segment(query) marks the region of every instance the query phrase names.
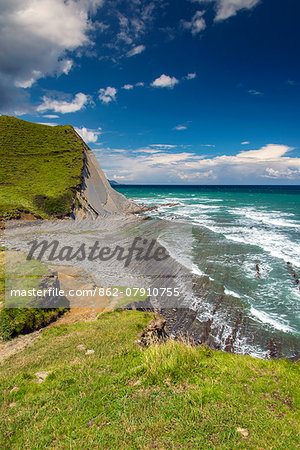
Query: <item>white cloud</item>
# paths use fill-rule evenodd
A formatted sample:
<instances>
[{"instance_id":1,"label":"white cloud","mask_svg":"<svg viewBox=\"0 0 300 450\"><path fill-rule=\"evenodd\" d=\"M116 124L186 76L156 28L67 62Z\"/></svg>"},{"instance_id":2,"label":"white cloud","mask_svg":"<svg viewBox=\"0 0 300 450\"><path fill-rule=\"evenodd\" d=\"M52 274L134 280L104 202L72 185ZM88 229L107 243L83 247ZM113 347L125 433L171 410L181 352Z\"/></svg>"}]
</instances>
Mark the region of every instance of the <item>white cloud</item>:
<instances>
[{"instance_id":1,"label":"white cloud","mask_svg":"<svg viewBox=\"0 0 300 450\"><path fill-rule=\"evenodd\" d=\"M131 57L137 55L141 53L146 49L145 45L139 45L137 46L136 46L129 51L128 51L126 55L127 57Z\"/></svg>"},{"instance_id":2,"label":"white cloud","mask_svg":"<svg viewBox=\"0 0 300 450\"><path fill-rule=\"evenodd\" d=\"M283 156L288 152L292 150L293 149L289 147L284 145L279 145L267 144L269 145L265 146L258 150L250 150L242 152L241 152L236 156L240 158L254 159L264 161L272 160L277 159Z\"/></svg>"},{"instance_id":3,"label":"white cloud","mask_svg":"<svg viewBox=\"0 0 300 450\"><path fill-rule=\"evenodd\" d=\"M44 119L45 118L51 119L58 118L60 117L58 115L50 114L46 114L48 115L43 115Z\"/></svg>"},{"instance_id":4,"label":"white cloud","mask_svg":"<svg viewBox=\"0 0 300 450\"><path fill-rule=\"evenodd\" d=\"M221 21L229 18L236 15L238 11L245 9L251 9L255 7L261 0L192 0L192 2L201 4L206 3L210 3L215 2L216 12L215 21Z\"/></svg>"},{"instance_id":5,"label":"white cloud","mask_svg":"<svg viewBox=\"0 0 300 450\"><path fill-rule=\"evenodd\" d=\"M41 71L33 70L29 79L21 81L15 81L15 86L18 87L25 89L29 88L33 85L36 80L42 76L42 72Z\"/></svg>"},{"instance_id":6,"label":"white cloud","mask_svg":"<svg viewBox=\"0 0 300 450\"><path fill-rule=\"evenodd\" d=\"M147 48L141 43L145 37L149 30L153 30L153 25L156 18L158 10L164 9L166 5L164 1L160 0L134 0L125 2L118 0L113 1L107 2L109 5L109 16L108 21L114 15L117 19L116 30L113 42L109 42L108 45L112 52L111 59L116 60L121 57L132 57L141 53Z\"/></svg>"},{"instance_id":7,"label":"white cloud","mask_svg":"<svg viewBox=\"0 0 300 450\"><path fill-rule=\"evenodd\" d=\"M183 125L178 125L174 127L173 130L182 131L182 130L186 130L187 128L187 126Z\"/></svg>"},{"instance_id":8,"label":"white cloud","mask_svg":"<svg viewBox=\"0 0 300 450\"><path fill-rule=\"evenodd\" d=\"M63 73L68 74L74 61L65 55L80 47L90 44L89 34L91 28L90 14L103 4L103 0L1 0L0 33L1 50L0 55L0 96L1 102L0 106L2 110L14 103L15 99L22 94L20 88L26 89L32 86L36 80L49 75L59 75Z\"/></svg>"},{"instance_id":9,"label":"white cloud","mask_svg":"<svg viewBox=\"0 0 300 450\"><path fill-rule=\"evenodd\" d=\"M172 144L150 144L150 147L153 147L161 149L171 149L176 148L176 145Z\"/></svg>"},{"instance_id":10,"label":"white cloud","mask_svg":"<svg viewBox=\"0 0 300 450\"><path fill-rule=\"evenodd\" d=\"M41 125L51 126L54 127L52 126L56 126L58 125L57 123L43 122L35 122Z\"/></svg>"},{"instance_id":11,"label":"white cloud","mask_svg":"<svg viewBox=\"0 0 300 450\"><path fill-rule=\"evenodd\" d=\"M86 143L96 143L100 134L101 134L101 130L100 129L96 130L90 130L84 127L80 128L74 127L76 131L82 138Z\"/></svg>"},{"instance_id":12,"label":"white cloud","mask_svg":"<svg viewBox=\"0 0 300 450\"><path fill-rule=\"evenodd\" d=\"M117 89L113 87L108 86L107 88L101 88L99 91L99 99L103 102L101 103L107 104L113 101L117 101L116 100Z\"/></svg>"},{"instance_id":13,"label":"white cloud","mask_svg":"<svg viewBox=\"0 0 300 450\"><path fill-rule=\"evenodd\" d=\"M248 141L245 141L241 142L241 145L248 145L251 143Z\"/></svg>"},{"instance_id":14,"label":"white cloud","mask_svg":"<svg viewBox=\"0 0 300 450\"><path fill-rule=\"evenodd\" d=\"M182 22L184 28L189 29L193 35L195 35L199 33L205 29L206 25L205 21L202 16L204 15L205 11L197 11L192 18L190 22L186 21Z\"/></svg>"},{"instance_id":15,"label":"white cloud","mask_svg":"<svg viewBox=\"0 0 300 450\"><path fill-rule=\"evenodd\" d=\"M251 9L258 4L260 0L217 0L217 13L215 19L215 21L219 21L224 20L236 15L238 11L242 10L243 9Z\"/></svg>"},{"instance_id":16,"label":"white cloud","mask_svg":"<svg viewBox=\"0 0 300 450\"><path fill-rule=\"evenodd\" d=\"M195 73L188 73L185 77L186 80L191 80L196 78L197 74Z\"/></svg>"},{"instance_id":17,"label":"white cloud","mask_svg":"<svg viewBox=\"0 0 300 450\"><path fill-rule=\"evenodd\" d=\"M161 152L161 153L149 156L147 159L148 166L154 166L152 167L163 166L168 166L177 165L177 164L195 159L199 159L200 158L196 155L192 153L185 152L177 153L165 153Z\"/></svg>"},{"instance_id":18,"label":"white cloud","mask_svg":"<svg viewBox=\"0 0 300 450\"><path fill-rule=\"evenodd\" d=\"M178 79L174 78L176 77L171 77L164 74L161 75L161 76L154 80L151 84L151 86L159 88L168 88L172 89L175 85L179 83Z\"/></svg>"},{"instance_id":19,"label":"white cloud","mask_svg":"<svg viewBox=\"0 0 300 450\"><path fill-rule=\"evenodd\" d=\"M126 84L121 88L127 90L132 90L134 87L134 85L130 84Z\"/></svg>"},{"instance_id":20,"label":"white cloud","mask_svg":"<svg viewBox=\"0 0 300 450\"><path fill-rule=\"evenodd\" d=\"M232 155L227 155L208 157L191 152L178 152L173 146L164 149L162 144L153 144L162 146L155 149L154 153L152 149L153 145L143 149L139 149L133 152L128 151L121 154L116 159L113 150L107 149L101 150L101 162L108 176L122 176L124 181L139 183L202 183L203 178L209 183L234 183L241 184L245 183L262 182L266 179L287 180L300 180L300 158L286 156L292 149L285 145L269 144L257 150L251 150Z\"/></svg>"},{"instance_id":21,"label":"white cloud","mask_svg":"<svg viewBox=\"0 0 300 450\"><path fill-rule=\"evenodd\" d=\"M60 68L61 72L65 74L66 75L68 74L73 66L73 61L69 59L64 59L66 60L61 61Z\"/></svg>"},{"instance_id":22,"label":"white cloud","mask_svg":"<svg viewBox=\"0 0 300 450\"><path fill-rule=\"evenodd\" d=\"M177 173L181 165L188 161L192 161L200 158L192 153L183 152L177 153L170 153L163 149L157 149L145 148L130 152L120 154L116 159L114 150L108 149L100 150L97 154L102 162L102 166L106 174L110 177L115 176L115 180L122 180L125 182L135 182L143 184L148 183L154 183L161 182L166 183L180 180Z\"/></svg>"},{"instance_id":23,"label":"white cloud","mask_svg":"<svg viewBox=\"0 0 300 450\"><path fill-rule=\"evenodd\" d=\"M254 89L250 89L249 91L248 89L248 93L255 96L262 96L263 94L263 93Z\"/></svg>"},{"instance_id":24,"label":"white cloud","mask_svg":"<svg viewBox=\"0 0 300 450\"><path fill-rule=\"evenodd\" d=\"M154 154L162 152L160 151L162 150L152 149L148 147L144 148L143 148L136 150L134 150L133 153L137 153L150 154Z\"/></svg>"},{"instance_id":25,"label":"white cloud","mask_svg":"<svg viewBox=\"0 0 300 450\"><path fill-rule=\"evenodd\" d=\"M38 112L42 112L52 110L55 112L64 114L69 113L76 112L82 109L90 102L90 97L82 93L77 93L72 101L69 102L65 100L52 99L46 96L42 97L43 103L39 105L36 109Z\"/></svg>"},{"instance_id":26,"label":"white cloud","mask_svg":"<svg viewBox=\"0 0 300 450\"><path fill-rule=\"evenodd\" d=\"M122 89L128 90L132 90L135 87L140 87L144 86L144 82L139 82L133 85L134 84L126 84L122 86Z\"/></svg>"},{"instance_id":27,"label":"white cloud","mask_svg":"<svg viewBox=\"0 0 300 450\"><path fill-rule=\"evenodd\" d=\"M297 84L298 83L294 80L290 79L289 78L286 82L287 85L292 86L296 86Z\"/></svg>"},{"instance_id":28,"label":"white cloud","mask_svg":"<svg viewBox=\"0 0 300 450\"><path fill-rule=\"evenodd\" d=\"M124 149L114 149L114 152L119 153L125 153L128 151Z\"/></svg>"},{"instance_id":29,"label":"white cloud","mask_svg":"<svg viewBox=\"0 0 300 450\"><path fill-rule=\"evenodd\" d=\"M288 168L279 170L276 170L272 168L267 168L266 170L266 174L263 176L266 178L279 179L277 178L293 179L298 178L300 175L300 169L292 169Z\"/></svg>"}]
</instances>

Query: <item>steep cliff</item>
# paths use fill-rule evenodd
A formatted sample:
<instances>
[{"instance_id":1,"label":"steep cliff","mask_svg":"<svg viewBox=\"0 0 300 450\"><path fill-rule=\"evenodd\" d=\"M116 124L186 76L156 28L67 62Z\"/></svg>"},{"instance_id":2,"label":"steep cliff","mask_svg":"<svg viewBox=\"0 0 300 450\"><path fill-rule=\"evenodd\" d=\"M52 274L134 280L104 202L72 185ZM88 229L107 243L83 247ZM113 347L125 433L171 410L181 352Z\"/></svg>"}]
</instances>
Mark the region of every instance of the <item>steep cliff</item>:
<instances>
[{"instance_id":1,"label":"steep cliff","mask_svg":"<svg viewBox=\"0 0 300 450\"><path fill-rule=\"evenodd\" d=\"M77 202L74 214L76 218L89 217L95 218L105 216L111 214L129 214L138 212L142 209L138 205L113 189L107 178L102 170L94 153L89 148L75 130L73 129L76 136L82 143L84 154L84 164L82 172L82 183L78 192L77 193Z\"/></svg>"},{"instance_id":2,"label":"steep cliff","mask_svg":"<svg viewBox=\"0 0 300 450\"><path fill-rule=\"evenodd\" d=\"M29 122L8 116L0 116L0 219L62 218L69 216L79 218L87 217L95 218L113 214L126 214L138 211L139 207L114 190L101 169L95 156L72 126L49 126Z\"/></svg>"}]
</instances>

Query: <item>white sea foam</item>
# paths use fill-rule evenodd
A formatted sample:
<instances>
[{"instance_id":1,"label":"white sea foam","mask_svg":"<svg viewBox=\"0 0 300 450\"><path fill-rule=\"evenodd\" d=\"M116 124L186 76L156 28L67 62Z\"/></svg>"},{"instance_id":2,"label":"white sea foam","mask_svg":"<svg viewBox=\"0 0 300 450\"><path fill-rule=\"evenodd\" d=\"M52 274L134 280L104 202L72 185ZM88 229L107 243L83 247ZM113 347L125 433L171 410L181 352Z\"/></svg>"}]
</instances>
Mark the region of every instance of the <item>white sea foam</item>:
<instances>
[{"instance_id":1,"label":"white sea foam","mask_svg":"<svg viewBox=\"0 0 300 450\"><path fill-rule=\"evenodd\" d=\"M199 276L203 276L204 274L199 268L196 264L192 263L191 265L191 269L192 273L193 273Z\"/></svg>"},{"instance_id":2,"label":"white sea foam","mask_svg":"<svg viewBox=\"0 0 300 450\"><path fill-rule=\"evenodd\" d=\"M189 205L189 208L185 208L186 211L186 209L191 210L193 210L194 213L196 213L198 208L199 209L200 209L208 211L215 211L220 209L220 206L208 204L198 204L194 205Z\"/></svg>"},{"instance_id":3,"label":"white sea foam","mask_svg":"<svg viewBox=\"0 0 300 450\"><path fill-rule=\"evenodd\" d=\"M285 261L290 261L295 267L300 267L300 244L293 242L286 236L279 232L256 229L250 230L246 228L240 230L239 234L232 233L230 232L224 233L225 237L233 241L249 245L258 246L271 255L276 258L282 259Z\"/></svg>"},{"instance_id":4,"label":"white sea foam","mask_svg":"<svg viewBox=\"0 0 300 450\"><path fill-rule=\"evenodd\" d=\"M241 298L241 296L237 293L225 287L224 289L224 293L227 295L237 298Z\"/></svg>"},{"instance_id":5,"label":"white sea foam","mask_svg":"<svg viewBox=\"0 0 300 450\"><path fill-rule=\"evenodd\" d=\"M241 222L239 227L229 224L220 224L216 223L209 213L218 211L220 207L215 205L203 204L190 205L190 204L176 209L176 214L173 208L163 207L158 210L164 214L165 219L174 221L192 223L193 225L202 226L216 233L223 234L225 238L239 243L254 246L258 246L274 257L289 261L296 267L300 267L300 244L293 242L285 235L281 232L280 227L300 228L299 224L285 217L293 217L292 213L284 213L281 218L277 217L278 212L271 212L269 213L257 211L253 208L230 209L230 214L234 213L242 218L251 219L251 222L244 222L244 227ZM271 224L273 228L263 229L254 226L262 222ZM153 215L158 214L154 210ZM162 203L167 200L163 198Z\"/></svg>"},{"instance_id":6,"label":"white sea foam","mask_svg":"<svg viewBox=\"0 0 300 450\"><path fill-rule=\"evenodd\" d=\"M225 200L221 199L214 199L204 198L198 197L197 201L201 203L207 202L206 203L222 202Z\"/></svg>"},{"instance_id":7,"label":"white sea foam","mask_svg":"<svg viewBox=\"0 0 300 450\"><path fill-rule=\"evenodd\" d=\"M290 213L285 213L278 211L267 211L250 207L244 208L238 208L230 209L229 211L234 214L242 216L247 218L254 222L255 224L259 223L263 223L267 225L271 225L273 226L285 228L285 227L300 228L300 224L295 221L289 218L294 217L294 214Z\"/></svg>"},{"instance_id":8,"label":"white sea foam","mask_svg":"<svg viewBox=\"0 0 300 450\"><path fill-rule=\"evenodd\" d=\"M251 305L250 313L257 319L261 322L265 324L268 324L275 328L275 329L286 332L290 332L297 333L296 331L277 317L273 317L273 315L267 313L262 311L257 310L257 309L252 306Z\"/></svg>"}]
</instances>

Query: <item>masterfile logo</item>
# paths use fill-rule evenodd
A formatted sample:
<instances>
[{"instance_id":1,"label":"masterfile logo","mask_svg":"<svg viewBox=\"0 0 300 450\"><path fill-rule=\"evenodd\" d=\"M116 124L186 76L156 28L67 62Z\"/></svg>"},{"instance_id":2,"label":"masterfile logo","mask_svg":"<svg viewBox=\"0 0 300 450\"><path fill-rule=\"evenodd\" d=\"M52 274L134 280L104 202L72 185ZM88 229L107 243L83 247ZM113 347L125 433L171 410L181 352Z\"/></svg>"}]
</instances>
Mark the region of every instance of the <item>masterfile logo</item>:
<instances>
[{"instance_id":1,"label":"masterfile logo","mask_svg":"<svg viewBox=\"0 0 300 450\"><path fill-rule=\"evenodd\" d=\"M158 243L153 239L150 241L141 237L135 237L128 248L117 245L114 249L107 246L101 246L100 242L96 241L92 246L88 246L83 242L79 247L75 248L71 246L60 246L60 242L56 240L49 242L47 240L39 241L36 240L29 243L31 246L26 260L36 259L40 261L45 258L49 261L74 261L72 260L83 261L86 259L90 261L107 261L115 259L119 261L124 261L124 266L128 267L132 260L139 261L150 261L151 259L157 262L167 260L170 256L165 248L156 244Z\"/></svg>"}]
</instances>

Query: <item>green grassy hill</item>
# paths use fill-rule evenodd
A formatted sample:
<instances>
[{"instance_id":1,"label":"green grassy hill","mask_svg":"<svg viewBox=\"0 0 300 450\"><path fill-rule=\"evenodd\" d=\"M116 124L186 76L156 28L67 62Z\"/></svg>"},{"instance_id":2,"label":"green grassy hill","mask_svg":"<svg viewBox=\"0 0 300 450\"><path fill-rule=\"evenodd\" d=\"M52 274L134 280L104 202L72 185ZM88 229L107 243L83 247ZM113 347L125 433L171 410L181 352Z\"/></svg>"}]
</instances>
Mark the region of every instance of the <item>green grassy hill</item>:
<instances>
[{"instance_id":1,"label":"green grassy hill","mask_svg":"<svg viewBox=\"0 0 300 450\"><path fill-rule=\"evenodd\" d=\"M52 127L28 122L9 116L0 116L0 218L20 217L20 213L25 211L44 218L68 215L71 211L75 192L81 182L81 173L83 165L83 149L81 141L77 138L71 126L58 126Z\"/></svg>"},{"instance_id":2,"label":"green grassy hill","mask_svg":"<svg viewBox=\"0 0 300 450\"><path fill-rule=\"evenodd\" d=\"M173 341L143 349L136 342L138 335L152 317L148 314L134 311L114 312L103 314L96 322L54 326L44 332L41 339L21 353L10 357L0 369L0 391L1 401L0 444L2 449L17 448L40 449L44 448L75 449L99 448L104 449L188 449L243 449L247 448L264 449L296 449L298 445L297 426L299 419L297 404L299 400L299 365L285 361L268 361L209 350L205 347L194 347ZM47 376L44 382L38 383L38 377Z\"/></svg>"}]
</instances>

